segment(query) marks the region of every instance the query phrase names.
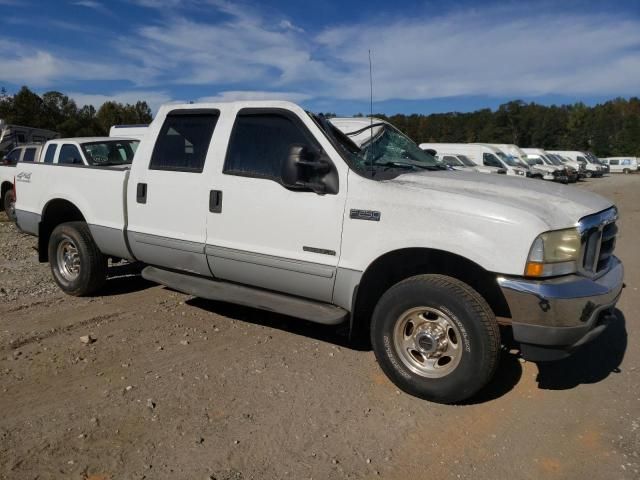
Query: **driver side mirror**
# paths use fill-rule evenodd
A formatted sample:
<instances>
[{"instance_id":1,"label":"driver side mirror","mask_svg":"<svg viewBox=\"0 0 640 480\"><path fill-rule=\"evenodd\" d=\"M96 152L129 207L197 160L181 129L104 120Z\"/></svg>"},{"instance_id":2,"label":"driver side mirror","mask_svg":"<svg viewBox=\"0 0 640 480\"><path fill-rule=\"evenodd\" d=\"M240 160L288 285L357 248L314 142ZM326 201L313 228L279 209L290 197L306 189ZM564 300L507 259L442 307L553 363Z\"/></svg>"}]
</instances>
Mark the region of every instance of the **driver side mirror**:
<instances>
[{"instance_id":1,"label":"driver side mirror","mask_svg":"<svg viewBox=\"0 0 640 480\"><path fill-rule=\"evenodd\" d=\"M288 188L299 189L307 189L319 194L336 194L338 191L338 176L336 170L329 160L325 159L318 153L311 150L306 145L294 144L290 148L286 159L282 166L281 178L284 186Z\"/></svg>"}]
</instances>

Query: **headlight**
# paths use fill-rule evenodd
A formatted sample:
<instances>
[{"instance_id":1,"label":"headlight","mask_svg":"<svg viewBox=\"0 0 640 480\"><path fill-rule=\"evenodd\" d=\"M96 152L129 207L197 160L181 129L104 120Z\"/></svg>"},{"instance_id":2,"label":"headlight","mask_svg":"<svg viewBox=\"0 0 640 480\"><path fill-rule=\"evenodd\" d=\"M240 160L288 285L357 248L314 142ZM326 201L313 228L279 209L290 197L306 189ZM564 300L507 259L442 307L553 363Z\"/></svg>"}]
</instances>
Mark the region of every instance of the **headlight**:
<instances>
[{"instance_id":1,"label":"headlight","mask_svg":"<svg viewBox=\"0 0 640 480\"><path fill-rule=\"evenodd\" d=\"M579 232L575 227L570 229L560 230L547 232L540 235L535 239L531 248L525 270L525 276L532 277L543 277L561 275L573 273L577 272L577 267L581 245L581 238Z\"/></svg>"}]
</instances>

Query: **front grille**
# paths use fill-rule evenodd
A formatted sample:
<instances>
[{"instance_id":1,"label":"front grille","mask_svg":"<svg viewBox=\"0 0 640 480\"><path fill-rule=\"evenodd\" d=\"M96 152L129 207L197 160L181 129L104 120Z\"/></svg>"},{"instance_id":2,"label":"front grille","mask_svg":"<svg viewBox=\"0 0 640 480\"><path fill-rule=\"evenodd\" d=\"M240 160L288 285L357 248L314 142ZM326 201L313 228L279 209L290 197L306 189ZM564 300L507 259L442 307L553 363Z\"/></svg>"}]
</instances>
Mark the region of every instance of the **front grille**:
<instances>
[{"instance_id":1,"label":"front grille","mask_svg":"<svg viewBox=\"0 0 640 480\"><path fill-rule=\"evenodd\" d=\"M617 212L614 208L600 214L581 220L583 244L583 272L594 276L604 272L608 269L614 251L618 229L616 224L617 216Z\"/></svg>"}]
</instances>

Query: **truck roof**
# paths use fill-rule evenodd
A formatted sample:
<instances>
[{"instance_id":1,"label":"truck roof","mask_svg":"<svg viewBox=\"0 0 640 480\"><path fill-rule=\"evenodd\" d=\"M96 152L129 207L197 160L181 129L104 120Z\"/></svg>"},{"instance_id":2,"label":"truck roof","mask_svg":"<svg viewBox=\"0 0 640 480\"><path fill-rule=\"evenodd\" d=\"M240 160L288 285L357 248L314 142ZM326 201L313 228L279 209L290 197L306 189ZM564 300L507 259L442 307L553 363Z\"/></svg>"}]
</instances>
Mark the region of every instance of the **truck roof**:
<instances>
[{"instance_id":1,"label":"truck roof","mask_svg":"<svg viewBox=\"0 0 640 480\"><path fill-rule=\"evenodd\" d=\"M71 137L69 138L64 138L52 139L47 143L66 143L73 142L82 144L87 143L101 142L108 141L135 141L135 139L123 137Z\"/></svg>"}]
</instances>

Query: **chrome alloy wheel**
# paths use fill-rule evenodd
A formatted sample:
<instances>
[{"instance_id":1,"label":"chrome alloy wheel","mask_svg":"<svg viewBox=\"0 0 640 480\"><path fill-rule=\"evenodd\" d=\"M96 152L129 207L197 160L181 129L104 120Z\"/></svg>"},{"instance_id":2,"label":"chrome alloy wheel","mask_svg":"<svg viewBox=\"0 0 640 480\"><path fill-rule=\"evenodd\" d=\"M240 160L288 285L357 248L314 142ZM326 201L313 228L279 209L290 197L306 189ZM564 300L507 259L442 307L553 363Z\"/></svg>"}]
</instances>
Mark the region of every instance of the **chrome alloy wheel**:
<instances>
[{"instance_id":1,"label":"chrome alloy wheel","mask_svg":"<svg viewBox=\"0 0 640 480\"><path fill-rule=\"evenodd\" d=\"M404 365L418 375L430 378L439 378L450 374L459 364L463 351L462 338L458 327L448 315L434 308L426 307L417 307L406 311L399 317L395 324L393 337L395 349Z\"/></svg>"},{"instance_id":2,"label":"chrome alloy wheel","mask_svg":"<svg viewBox=\"0 0 640 480\"><path fill-rule=\"evenodd\" d=\"M58 271L62 277L69 281L75 280L80 275L80 257L78 249L74 242L70 238L65 236L61 242L57 245L57 265Z\"/></svg>"}]
</instances>

